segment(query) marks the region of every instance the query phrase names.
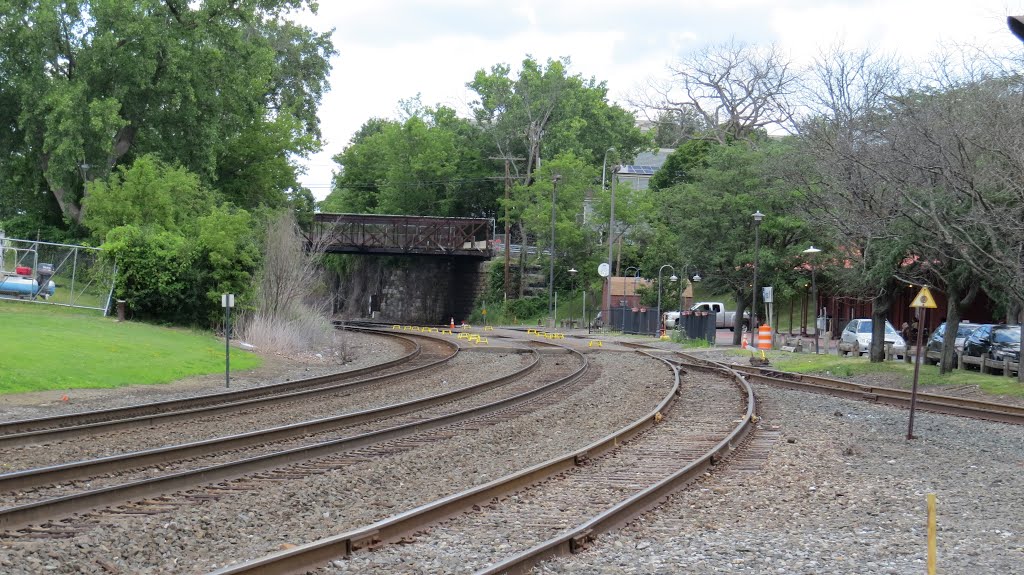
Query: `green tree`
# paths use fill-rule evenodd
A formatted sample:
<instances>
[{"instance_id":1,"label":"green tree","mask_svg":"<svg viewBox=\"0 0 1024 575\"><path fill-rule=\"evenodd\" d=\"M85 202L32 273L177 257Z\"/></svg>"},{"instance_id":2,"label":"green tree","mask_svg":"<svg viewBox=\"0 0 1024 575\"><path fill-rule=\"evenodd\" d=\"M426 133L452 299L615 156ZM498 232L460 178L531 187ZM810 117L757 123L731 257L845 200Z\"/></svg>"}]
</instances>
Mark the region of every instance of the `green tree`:
<instances>
[{"instance_id":1,"label":"green tree","mask_svg":"<svg viewBox=\"0 0 1024 575\"><path fill-rule=\"evenodd\" d=\"M183 166L211 185L221 176L259 182L257 202L276 192L280 198L294 181L282 174L285 157L303 156L318 146L319 132L316 108L327 85L328 59L334 52L328 33L320 35L285 20L289 10L316 7L307 0L269 0L258 2L181 2L98 0L28 2L11 0L0 2L0 96L1 154L20 160L0 166L0 197L17 184L34 186L21 194L44 194L53 198L55 204L25 203L26 209L56 208L70 223L82 222L83 179L103 179L114 169L150 152ZM278 161L268 177L267 158ZM237 189L229 191L248 205ZM244 162L258 155L260 162Z\"/></svg>"},{"instance_id":2,"label":"green tree","mask_svg":"<svg viewBox=\"0 0 1024 575\"><path fill-rule=\"evenodd\" d=\"M608 102L606 83L569 74L570 59L548 60L544 66L531 57L526 57L517 76L513 77L511 67L506 64L495 65L489 71L479 70L467 86L478 94L478 100L472 104L476 123L482 127L491 143L490 155L503 158L522 158L513 162L513 172L520 181L528 182L541 159L550 159L562 153L570 152L597 165L601 164L605 150L613 145L623 157L631 157L652 145L650 136L636 128L633 114Z\"/></svg>"},{"instance_id":3,"label":"green tree","mask_svg":"<svg viewBox=\"0 0 1024 575\"><path fill-rule=\"evenodd\" d=\"M650 188L655 191L681 183L693 181L693 175L696 170L707 167L706 159L713 146L712 142L701 139L690 139L682 144L666 158L665 162L655 173L651 178L649 184Z\"/></svg>"},{"instance_id":4,"label":"green tree","mask_svg":"<svg viewBox=\"0 0 1024 575\"><path fill-rule=\"evenodd\" d=\"M334 190L321 205L322 210L361 213L404 214L448 216L483 216L493 214L496 206L496 183L486 176L491 173L490 163L481 156L478 131L468 121L458 118L450 107L410 108L411 116L402 122L371 120L345 150L334 158L341 166L341 172L335 177Z\"/></svg>"},{"instance_id":5,"label":"green tree","mask_svg":"<svg viewBox=\"0 0 1024 575\"><path fill-rule=\"evenodd\" d=\"M227 204L222 204L197 220L196 243L200 260L203 264L206 307L211 315L210 319L213 324L219 316L218 304L222 293L233 293L241 302L250 301L255 288L254 276L261 261L257 240L254 230L258 227L252 216L246 211Z\"/></svg>"},{"instance_id":6,"label":"green tree","mask_svg":"<svg viewBox=\"0 0 1024 575\"><path fill-rule=\"evenodd\" d=\"M762 142L756 148L741 142L730 146L716 146L709 150L706 160L707 167L694 170L692 181L661 190L658 196L658 212L671 215L661 225L676 233L662 236L676 241L671 250L683 263L695 265L703 279L702 286L713 293L731 293L737 303L737 313L741 314L751 305L755 236L753 213L759 211L766 214L759 229L760 248L758 252L758 284L782 287L803 281L795 272L802 261L801 251L809 244L808 238L813 237L806 220L792 208L800 199L799 193L775 176L773 167L781 145ZM736 331L734 342L739 343L741 332Z\"/></svg>"},{"instance_id":7,"label":"green tree","mask_svg":"<svg viewBox=\"0 0 1024 575\"><path fill-rule=\"evenodd\" d=\"M101 240L114 228L127 225L158 228L162 230L181 233L192 227L195 218L212 208L212 199L199 181L198 176L181 167L168 166L153 155L145 155L136 160L130 167L120 167L106 180L97 180L89 184L90 194L84 201L85 225Z\"/></svg>"}]
</instances>

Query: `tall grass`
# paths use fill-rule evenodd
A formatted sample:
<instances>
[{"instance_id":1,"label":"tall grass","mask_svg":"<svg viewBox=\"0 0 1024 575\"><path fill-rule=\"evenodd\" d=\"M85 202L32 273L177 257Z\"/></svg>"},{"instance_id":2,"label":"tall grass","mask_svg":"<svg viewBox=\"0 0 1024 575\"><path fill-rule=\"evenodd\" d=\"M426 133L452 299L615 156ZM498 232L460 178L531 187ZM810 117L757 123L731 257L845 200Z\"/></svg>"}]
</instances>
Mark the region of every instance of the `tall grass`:
<instances>
[{"instance_id":1,"label":"tall grass","mask_svg":"<svg viewBox=\"0 0 1024 575\"><path fill-rule=\"evenodd\" d=\"M255 310L243 315L239 330L239 336L260 349L285 354L308 352L330 347L334 342L334 332L329 319L329 299L325 297L326 289L320 266L322 252L317 245L306 249L305 241L291 213L285 213L268 223L264 245L264 264L259 276Z\"/></svg>"}]
</instances>

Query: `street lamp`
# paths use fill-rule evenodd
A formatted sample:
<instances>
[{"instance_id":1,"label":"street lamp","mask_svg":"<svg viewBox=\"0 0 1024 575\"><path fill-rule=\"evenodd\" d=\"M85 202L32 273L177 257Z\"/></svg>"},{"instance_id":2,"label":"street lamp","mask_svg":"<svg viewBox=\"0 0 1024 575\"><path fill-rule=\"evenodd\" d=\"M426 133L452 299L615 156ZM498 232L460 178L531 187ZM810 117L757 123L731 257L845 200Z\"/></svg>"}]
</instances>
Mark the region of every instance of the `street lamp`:
<instances>
[{"instance_id":1,"label":"street lamp","mask_svg":"<svg viewBox=\"0 0 1024 575\"><path fill-rule=\"evenodd\" d=\"M576 292L575 280L575 276L578 271L573 266L567 271L570 275L571 280L571 284L573 295L573 301L575 300ZM572 312L570 306L570 329L572 328L573 324ZM585 309L584 311L584 317L585 315Z\"/></svg>"},{"instance_id":2,"label":"street lamp","mask_svg":"<svg viewBox=\"0 0 1024 575\"><path fill-rule=\"evenodd\" d=\"M555 324L553 301L553 285L554 271L555 249L555 237L556 193L557 184L560 178L560 175L555 175L552 180L553 185L552 190L551 225L551 238L549 264L549 316L551 319L551 327L554 328Z\"/></svg>"},{"instance_id":3,"label":"street lamp","mask_svg":"<svg viewBox=\"0 0 1024 575\"><path fill-rule=\"evenodd\" d=\"M688 280L694 283L699 282L703 279L696 270L696 267L688 264L683 266L684 270L684 275L688 276ZM681 284L679 294L679 311L682 312L684 307L684 298L686 286L685 284ZM692 268L694 269L694 273L690 276L688 271Z\"/></svg>"},{"instance_id":4,"label":"street lamp","mask_svg":"<svg viewBox=\"0 0 1024 575\"><path fill-rule=\"evenodd\" d=\"M817 321L818 313L818 306L815 269L814 261L815 255L822 250L818 249L812 245L807 249L802 251L809 256L807 257L811 260L812 282L812 291L811 298L813 302L815 316L814 317L814 331L815 335L814 339L815 345L815 354L819 354L819 344L818 340L819 330Z\"/></svg>"},{"instance_id":5,"label":"street lamp","mask_svg":"<svg viewBox=\"0 0 1024 575\"><path fill-rule=\"evenodd\" d=\"M755 247L753 277L753 290L752 299L753 307L751 313L751 334L759 327L758 318L757 297L758 285L757 281L759 250L759 227L764 215L758 209L752 216L754 220L755 236Z\"/></svg>"},{"instance_id":6,"label":"street lamp","mask_svg":"<svg viewBox=\"0 0 1024 575\"><path fill-rule=\"evenodd\" d=\"M667 267L672 269L673 274L669 279L670 282L675 282L679 280L675 273L674 267L668 264L666 264L659 268L658 281L658 303L657 307L659 316L659 326L661 331L661 335L664 335L665 329L664 318L664 314L661 308L662 296L662 281L661 283L662 271Z\"/></svg>"}]
</instances>

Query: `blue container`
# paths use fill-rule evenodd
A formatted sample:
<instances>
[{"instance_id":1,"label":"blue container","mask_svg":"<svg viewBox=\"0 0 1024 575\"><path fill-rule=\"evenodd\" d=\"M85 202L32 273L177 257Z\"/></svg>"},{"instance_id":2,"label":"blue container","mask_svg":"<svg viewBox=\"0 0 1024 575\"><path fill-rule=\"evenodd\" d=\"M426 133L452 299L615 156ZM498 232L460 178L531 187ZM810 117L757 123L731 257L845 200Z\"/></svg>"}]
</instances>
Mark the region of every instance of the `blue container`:
<instances>
[{"instance_id":1,"label":"blue container","mask_svg":"<svg viewBox=\"0 0 1024 575\"><path fill-rule=\"evenodd\" d=\"M52 296L55 292L55 283L49 280L41 292L39 291L39 284L35 279L19 277L5 277L0 282L0 294L30 297L34 295Z\"/></svg>"}]
</instances>

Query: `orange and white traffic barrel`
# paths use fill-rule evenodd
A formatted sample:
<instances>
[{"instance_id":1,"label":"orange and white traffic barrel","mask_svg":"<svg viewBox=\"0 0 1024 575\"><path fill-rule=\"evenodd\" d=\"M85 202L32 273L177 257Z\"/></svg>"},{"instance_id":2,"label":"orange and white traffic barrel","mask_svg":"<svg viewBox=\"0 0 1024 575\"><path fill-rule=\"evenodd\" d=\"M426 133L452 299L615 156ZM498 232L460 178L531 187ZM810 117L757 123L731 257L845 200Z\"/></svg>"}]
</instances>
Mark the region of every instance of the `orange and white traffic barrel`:
<instances>
[{"instance_id":1,"label":"orange and white traffic barrel","mask_svg":"<svg viewBox=\"0 0 1024 575\"><path fill-rule=\"evenodd\" d=\"M768 350L772 349L772 334L771 327L767 325L763 325L758 328L757 343L757 349L764 350Z\"/></svg>"}]
</instances>

